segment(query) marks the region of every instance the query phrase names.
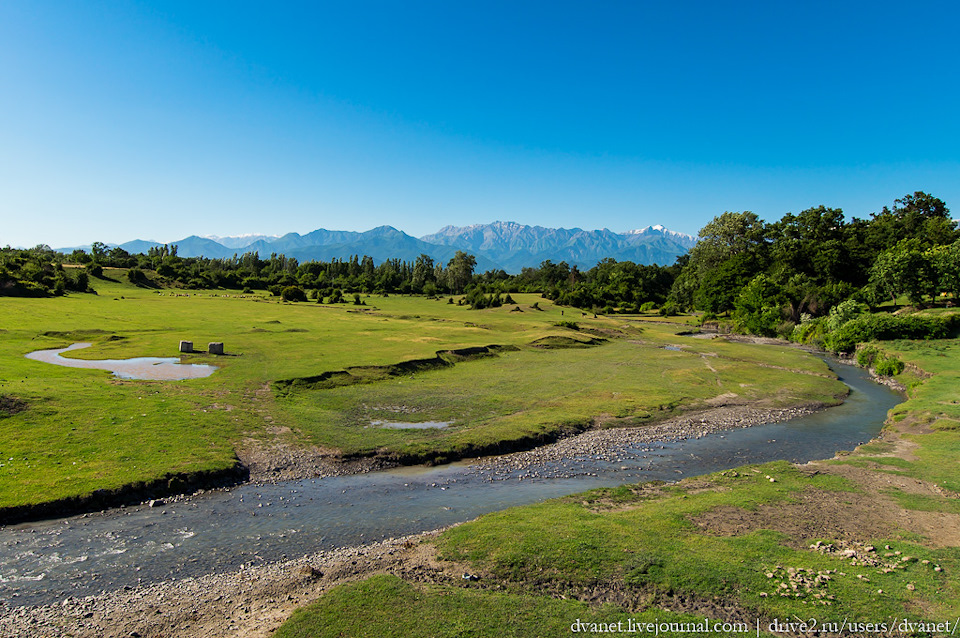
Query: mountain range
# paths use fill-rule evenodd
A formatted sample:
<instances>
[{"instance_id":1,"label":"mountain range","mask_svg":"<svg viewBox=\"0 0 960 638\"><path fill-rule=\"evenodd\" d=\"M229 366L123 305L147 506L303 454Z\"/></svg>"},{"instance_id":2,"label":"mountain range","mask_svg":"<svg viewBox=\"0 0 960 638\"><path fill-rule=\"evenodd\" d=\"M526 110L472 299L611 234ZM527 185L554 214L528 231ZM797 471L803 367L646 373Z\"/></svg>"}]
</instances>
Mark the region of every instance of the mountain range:
<instances>
[{"instance_id":1,"label":"mountain range","mask_svg":"<svg viewBox=\"0 0 960 638\"><path fill-rule=\"evenodd\" d=\"M334 258L347 259L354 255L368 255L377 263L393 258L412 262L422 253L441 263L447 263L459 249L476 256L478 273L497 268L515 274L525 267L537 267L542 261L565 262L582 270L589 269L605 258L644 264L669 265L695 245L697 238L669 230L659 225L622 233L607 230L557 229L500 221L463 227L447 226L435 233L418 239L390 226L383 226L364 232L319 229L303 235L291 233L278 237L255 235L232 237L201 237L194 235L169 243L178 245L178 256L186 257L229 258L237 254L258 252L262 258L273 253L283 254L303 262L313 260L328 261ZM131 253L144 253L161 243L134 239L118 246ZM74 249L59 249L67 253Z\"/></svg>"}]
</instances>

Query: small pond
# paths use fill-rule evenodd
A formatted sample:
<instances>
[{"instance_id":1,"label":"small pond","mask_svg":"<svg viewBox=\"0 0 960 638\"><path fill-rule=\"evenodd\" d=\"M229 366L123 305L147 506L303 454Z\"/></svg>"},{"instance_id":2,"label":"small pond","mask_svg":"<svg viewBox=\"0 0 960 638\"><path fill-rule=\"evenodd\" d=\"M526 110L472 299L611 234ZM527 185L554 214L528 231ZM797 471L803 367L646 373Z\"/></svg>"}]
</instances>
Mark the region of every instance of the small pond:
<instances>
[{"instance_id":1,"label":"small pond","mask_svg":"<svg viewBox=\"0 0 960 638\"><path fill-rule=\"evenodd\" d=\"M62 353L91 346L91 343L75 343L65 348L37 351L24 355L30 359L67 367L106 370L112 372L117 378L144 380L179 380L208 377L217 370L216 366L201 364L182 364L178 358L141 357L128 359L104 360L87 360L62 357Z\"/></svg>"},{"instance_id":2,"label":"small pond","mask_svg":"<svg viewBox=\"0 0 960 638\"><path fill-rule=\"evenodd\" d=\"M436 421L414 422L394 422L379 420L371 421L371 425L378 427L392 429L444 429L451 425L454 421Z\"/></svg>"}]
</instances>

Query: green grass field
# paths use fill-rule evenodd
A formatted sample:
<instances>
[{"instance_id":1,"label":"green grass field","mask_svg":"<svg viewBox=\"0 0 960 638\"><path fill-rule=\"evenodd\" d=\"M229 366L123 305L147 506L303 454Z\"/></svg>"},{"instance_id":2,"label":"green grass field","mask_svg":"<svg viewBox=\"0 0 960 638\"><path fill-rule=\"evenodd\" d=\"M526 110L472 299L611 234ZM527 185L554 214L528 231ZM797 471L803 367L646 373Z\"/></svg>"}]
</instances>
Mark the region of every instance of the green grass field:
<instances>
[{"instance_id":1,"label":"green grass field","mask_svg":"<svg viewBox=\"0 0 960 638\"><path fill-rule=\"evenodd\" d=\"M276 638L330 638L346 636L357 638L407 638L415 636L438 638L473 636L524 638L535 636L561 636L573 633L649 633L653 635L671 635L669 627L686 628L687 634L702 635L692 631L703 626L704 618L691 615L659 611L648 611L632 614L610 605L595 609L580 601L530 597L507 593L488 593L471 590L436 586L422 587L410 584L394 576L385 575L335 588L316 605L299 611L275 633ZM724 632L724 623L707 624L712 636L725 637L738 635L734 628Z\"/></svg>"},{"instance_id":2,"label":"green grass field","mask_svg":"<svg viewBox=\"0 0 960 638\"><path fill-rule=\"evenodd\" d=\"M676 337L677 328L615 317L585 317L533 295L515 295L519 305L481 311L429 298L365 296L365 306L282 303L276 298L219 291L148 290L126 285L123 272L106 270L107 279L94 281L98 294L74 294L60 298L0 298L0 398L0 507L35 504L155 480L169 475L229 468L236 462L234 450L247 436L267 440L286 427L288 444L321 446L348 454L456 456L500 442L521 441L604 423L642 425L724 393L777 405L813 401L833 402L843 391L820 360L790 348L757 348L742 344ZM183 362L215 363L220 369L208 378L182 381L136 381L115 379L109 372L67 368L25 359L28 352L89 340L94 346L67 355L86 359L175 356L180 339L190 340L202 351L210 341L224 341L228 356L184 354ZM277 392L272 382L347 370L362 375L383 366L436 356L437 351L491 345L514 347L496 356L461 360L453 366L328 389L296 386ZM395 430L370 425L375 420L452 421L444 430ZM592 347L543 347L593 341ZM578 330L555 324L575 320Z\"/></svg>"}]
</instances>

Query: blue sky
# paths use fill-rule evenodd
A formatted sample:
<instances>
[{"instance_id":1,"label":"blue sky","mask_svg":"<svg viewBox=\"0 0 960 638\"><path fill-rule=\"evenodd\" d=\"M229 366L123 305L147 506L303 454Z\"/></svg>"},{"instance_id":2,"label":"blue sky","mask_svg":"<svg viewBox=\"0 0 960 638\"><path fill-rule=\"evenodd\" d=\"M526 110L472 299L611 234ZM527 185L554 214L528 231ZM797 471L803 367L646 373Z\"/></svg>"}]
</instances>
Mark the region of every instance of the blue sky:
<instances>
[{"instance_id":1,"label":"blue sky","mask_svg":"<svg viewBox=\"0 0 960 638\"><path fill-rule=\"evenodd\" d=\"M865 217L915 189L932 193L960 211L960 117L957 39L960 11L955 3L813 2L308 2L75 2L3 0L0 11L0 246L71 245L144 239L171 241L188 235L307 232L318 228L364 230L387 223L419 237L443 226L495 221L621 231L656 224L691 234L724 210L751 210L769 220L819 204L842 208L849 217Z\"/></svg>"}]
</instances>

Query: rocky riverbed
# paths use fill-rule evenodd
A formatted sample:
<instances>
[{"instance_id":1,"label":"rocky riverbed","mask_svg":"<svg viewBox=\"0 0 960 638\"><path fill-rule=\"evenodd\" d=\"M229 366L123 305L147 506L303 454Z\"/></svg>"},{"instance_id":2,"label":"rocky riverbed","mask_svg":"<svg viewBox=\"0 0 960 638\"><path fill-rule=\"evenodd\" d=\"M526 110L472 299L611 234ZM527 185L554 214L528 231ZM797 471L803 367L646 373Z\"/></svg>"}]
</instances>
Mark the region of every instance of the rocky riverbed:
<instances>
[{"instance_id":1,"label":"rocky riverbed","mask_svg":"<svg viewBox=\"0 0 960 638\"><path fill-rule=\"evenodd\" d=\"M436 561L430 546L421 543L439 531L384 541L364 546L326 551L284 562L243 568L227 573L159 583L147 587L126 588L96 596L72 597L44 606L10 608L0 600L0 635L6 638L115 637L141 638L250 637L269 636L298 607L308 603L334 585L380 573L393 573L408 580L426 582L456 581L460 578L449 565L442 567Z\"/></svg>"},{"instance_id":2,"label":"rocky riverbed","mask_svg":"<svg viewBox=\"0 0 960 638\"><path fill-rule=\"evenodd\" d=\"M482 459L475 464L475 471L495 480L514 478L564 478L593 473L589 468L598 460L614 463L636 457L637 452L648 452L667 443L688 439L697 439L715 433L788 420L815 412L825 406L815 405L776 409L764 409L741 405L726 406L688 413L660 423L644 427L623 427L592 430L533 450Z\"/></svg>"}]
</instances>

